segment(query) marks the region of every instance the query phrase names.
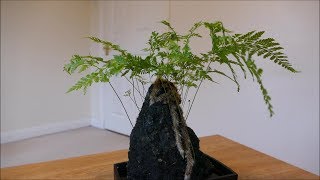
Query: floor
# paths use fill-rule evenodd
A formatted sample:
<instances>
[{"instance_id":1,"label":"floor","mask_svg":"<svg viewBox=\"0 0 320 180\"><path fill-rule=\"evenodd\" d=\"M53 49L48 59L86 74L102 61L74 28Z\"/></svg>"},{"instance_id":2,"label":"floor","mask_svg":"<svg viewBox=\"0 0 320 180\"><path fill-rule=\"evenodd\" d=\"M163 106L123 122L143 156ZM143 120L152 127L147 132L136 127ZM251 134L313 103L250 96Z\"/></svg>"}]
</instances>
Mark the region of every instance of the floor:
<instances>
[{"instance_id":1,"label":"floor","mask_svg":"<svg viewBox=\"0 0 320 180\"><path fill-rule=\"evenodd\" d=\"M108 152L121 149L125 149L129 147L129 137L115 133L105 130L92 127L84 127L78 129L47 135L9 143L1 144L1 168L15 166L25 164L33 163L79 156L90 154L105 152Z\"/></svg>"}]
</instances>

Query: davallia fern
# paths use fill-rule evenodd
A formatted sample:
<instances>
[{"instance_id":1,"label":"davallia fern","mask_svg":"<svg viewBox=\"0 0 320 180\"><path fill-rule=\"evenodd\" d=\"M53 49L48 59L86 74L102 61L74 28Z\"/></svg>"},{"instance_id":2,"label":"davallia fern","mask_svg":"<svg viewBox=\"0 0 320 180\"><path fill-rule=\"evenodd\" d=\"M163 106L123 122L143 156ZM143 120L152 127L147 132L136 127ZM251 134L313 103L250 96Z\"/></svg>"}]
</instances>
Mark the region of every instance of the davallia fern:
<instances>
[{"instance_id":1,"label":"davallia fern","mask_svg":"<svg viewBox=\"0 0 320 180\"><path fill-rule=\"evenodd\" d=\"M191 87L199 89L202 82L206 80L214 82L214 75L222 75L233 81L237 86L239 92L240 86L238 79L237 69L241 69L245 79L248 71L252 77L259 84L264 100L267 105L270 115L274 115L270 97L262 82L262 78L263 70L257 66L254 59L259 56L265 59L269 59L289 71L295 73L297 72L288 61L287 57L283 52L283 48L273 38L262 38L264 31L253 31L243 34L234 34L229 30L224 27L222 22L198 22L184 35L178 34L167 20L161 22L168 27L169 31L161 33L154 31L151 35L148 42L148 47L143 50L149 54L145 57L133 55L112 42L105 41L95 37L87 37L93 41L100 44L105 48L111 49L119 53L111 59L106 60L100 57L74 55L68 64L64 65L64 70L70 74L87 70L90 67L94 69L91 73L80 79L68 92L82 89L85 91L93 82L110 82L111 77L118 76L126 78L132 85L132 92L127 90L126 95L135 101L135 90L143 98L145 90L143 85L151 81L151 77L148 81L145 76L162 78L174 83L178 88L182 96L185 96ZM192 52L189 41L193 38L199 38L202 36L195 31L202 26L209 30L212 47L208 52L197 55ZM222 65L226 65L230 72L225 72L218 69ZM192 104L187 111L189 115Z\"/></svg>"}]
</instances>

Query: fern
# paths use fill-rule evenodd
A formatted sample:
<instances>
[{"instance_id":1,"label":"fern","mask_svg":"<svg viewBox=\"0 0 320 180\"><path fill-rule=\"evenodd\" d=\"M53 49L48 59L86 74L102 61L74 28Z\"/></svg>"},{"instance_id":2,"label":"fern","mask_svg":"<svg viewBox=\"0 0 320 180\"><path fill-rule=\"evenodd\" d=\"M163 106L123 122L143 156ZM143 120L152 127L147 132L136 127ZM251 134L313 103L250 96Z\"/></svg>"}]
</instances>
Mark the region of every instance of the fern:
<instances>
[{"instance_id":1,"label":"fern","mask_svg":"<svg viewBox=\"0 0 320 180\"><path fill-rule=\"evenodd\" d=\"M87 88L92 85L93 82L99 82L99 80L98 73L94 72L95 73L91 73L87 75L86 76L81 78L75 85L70 88L67 92L70 92L76 90L83 89L84 93L86 93Z\"/></svg>"},{"instance_id":2,"label":"fern","mask_svg":"<svg viewBox=\"0 0 320 180\"><path fill-rule=\"evenodd\" d=\"M273 110L273 106L271 104L271 97L269 96L267 91L262 82L262 80L261 78L263 70L261 68L257 68L256 63L255 65L254 61L248 60L247 63L247 65L249 69L254 75L256 78L258 83L263 96L263 98L268 108L271 117L274 113Z\"/></svg>"},{"instance_id":3,"label":"fern","mask_svg":"<svg viewBox=\"0 0 320 180\"><path fill-rule=\"evenodd\" d=\"M90 36L92 37L88 37L88 38L97 43L99 43L105 46L106 47L107 47L119 52L124 55L125 53L126 55L126 50L121 49L119 45L116 45L110 42L101 40L101 39L94 37Z\"/></svg>"},{"instance_id":4,"label":"fern","mask_svg":"<svg viewBox=\"0 0 320 180\"><path fill-rule=\"evenodd\" d=\"M264 31L257 32L253 31L252 31L244 35L238 36L234 36L236 41L242 48L243 53L248 52L249 54L249 59L254 55L261 56L265 59L266 58L268 58L279 65L288 70L295 73L297 72L288 61L288 57L282 52L283 48L273 38L269 38L261 39L261 37L264 32Z\"/></svg>"},{"instance_id":5,"label":"fern","mask_svg":"<svg viewBox=\"0 0 320 180\"><path fill-rule=\"evenodd\" d=\"M271 102L271 98L263 84L262 79L262 69L256 66L254 59L259 57L264 59L268 59L289 71L294 73L298 72L293 68L279 43L274 38L262 38L265 31L252 31L242 34L235 34L225 28L222 22L198 22L193 25L186 34L178 34L168 21L160 21L170 30L162 33L156 31L152 32L148 41L148 46L144 50L149 54L145 57L137 56L131 54L117 45L111 42L102 40L96 37L87 37L92 41L100 44L105 48L119 52L110 59L106 60L100 57L73 55L69 63L64 66L64 70L69 74L85 72L89 67L94 71L83 77L73 86L67 92L83 89L85 93L87 88L94 83L101 82L110 82L110 78L117 76L123 77L129 81L133 86L132 91L127 91L126 96L130 97L135 103L138 108L134 95L137 90L142 97L143 94L138 86L139 82L143 86L148 83L151 83L151 77L157 77L166 79L172 82L183 92L183 89L188 89L192 87L199 89L202 82L206 80L217 83L214 79L215 75L222 75L236 84L238 92L240 90L237 69L241 69L245 79L248 71L252 77L259 85L264 100L271 116L274 114ZM211 50L206 53L201 53L199 57L192 50L190 43L191 38L200 38L203 36L196 31L202 27L209 31L211 43ZM216 68L223 65L227 66L228 71L224 72ZM182 99L186 99L187 93L182 94ZM149 76L149 82L144 79L143 76ZM192 103L188 112L189 113L192 106ZM132 98L129 92L132 92ZM195 95L192 102L193 103Z\"/></svg>"}]
</instances>

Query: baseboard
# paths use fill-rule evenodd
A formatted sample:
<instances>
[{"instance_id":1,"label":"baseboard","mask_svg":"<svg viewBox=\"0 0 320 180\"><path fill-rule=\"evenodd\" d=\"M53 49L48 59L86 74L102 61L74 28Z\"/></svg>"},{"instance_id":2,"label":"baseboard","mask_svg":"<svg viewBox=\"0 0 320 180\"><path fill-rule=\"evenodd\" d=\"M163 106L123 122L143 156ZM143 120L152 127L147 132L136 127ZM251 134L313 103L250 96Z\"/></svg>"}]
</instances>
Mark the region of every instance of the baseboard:
<instances>
[{"instance_id":1,"label":"baseboard","mask_svg":"<svg viewBox=\"0 0 320 180\"><path fill-rule=\"evenodd\" d=\"M91 124L90 122L91 126L92 126L96 128L103 129L105 129L104 124L104 122L100 119L92 118L91 120Z\"/></svg>"},{"instance_id":2,"label":"baseboard","mask_svg":"<svg viewBox=\"0 0 320 180\"><path fill-rule=\"evenodd\" d=\"M64 131L78 128L88 126L90 126L90 119L83 119L85 120L81 120L66 122L55 123L38 126L19 130L12 131L1 133L1 144L11 142L17 141L25 139L39 136L44 135L60 132Z\"/></svg>"}]
</instances>

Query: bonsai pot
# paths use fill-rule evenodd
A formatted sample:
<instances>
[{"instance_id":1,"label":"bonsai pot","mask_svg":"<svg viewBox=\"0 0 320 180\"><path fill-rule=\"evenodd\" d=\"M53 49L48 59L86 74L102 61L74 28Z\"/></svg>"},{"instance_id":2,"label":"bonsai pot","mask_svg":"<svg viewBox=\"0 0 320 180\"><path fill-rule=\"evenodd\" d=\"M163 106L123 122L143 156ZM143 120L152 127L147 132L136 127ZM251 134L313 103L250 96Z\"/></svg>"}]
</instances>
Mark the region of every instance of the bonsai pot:
<instances>
[{"instance_id":1,"label":"bonsai pot","mask_svg":"<svg viewBox=\"0 0 320 180\"><path fill-rule=\"evenodd\" d=\"M213 174L206 178L206 180L237 180L238 176L234 171L219 161L211 157L210 156L211 163L215 166L215 170ZM114 164L114 179L117 180L126 180L127 178L127 162L120 162L122 163L118 163Z\"/></svg>"}]
</instances>

